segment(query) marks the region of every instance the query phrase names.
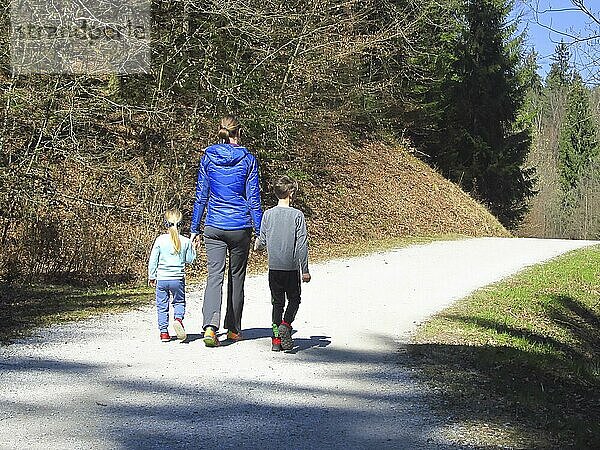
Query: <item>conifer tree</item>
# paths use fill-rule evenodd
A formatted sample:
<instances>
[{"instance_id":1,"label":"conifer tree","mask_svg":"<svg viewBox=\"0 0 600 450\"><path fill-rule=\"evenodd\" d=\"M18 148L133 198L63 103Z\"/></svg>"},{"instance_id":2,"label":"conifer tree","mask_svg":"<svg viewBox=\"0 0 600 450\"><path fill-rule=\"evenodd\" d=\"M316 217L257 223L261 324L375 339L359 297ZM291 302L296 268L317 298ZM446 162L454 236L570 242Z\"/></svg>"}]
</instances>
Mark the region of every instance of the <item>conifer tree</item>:
<instances>
[{"instance_id":1,"label":"conifer tree","mask_svg":"<svg viewBox=\"0 0 600 450\"><path fill-rule=\"evenodd\" d=\"M590 108L590 95L579 74L575 71L569 94L566 116L561 128L559 148L561 184L563 189L563 206L572 206L574 201L574 192L587 166L591 165L600 152L596 126Z\"/></svg>"},{"instance_id":2,"label":"conifer tree","mask_svg":"<svg viewBox=\"0 0 600 450\"><path fill-rule=\"evenodd\" d=\"M571 62L570 64L571 55L568 46L562 41L555 47L555 52L551 58L553 62L546 79L546 86L551 89L558 87L563 87L569 85L571 78Z\"/></svg>"},{"instance_id":3,"label":"conifer tree","mask_svg":"<svg viewBox=\"0 0 600 450\"><path fill-rule=\"evenodd\" d=\"M542 79L538 72L540 66L538 61L539 55L533 48L524 58L522 62L522 67L519 71L522 80L522 84L527 91L537 94L540 94L543 87Z\"/></svg>"},{"instance_id":4,"label":"conifer tree","mask_svg":"<svg viewBox=\"0 0 600 450\"><path fill-rule=\"evenodd\" d=\"M515 29L505 24L513 3L502 0L471 0L464 3L462 13L464 17L461 31L458 36L451 64L444 80L439 109L442 113L436 141L431 143L428 149L435 163L447 177L460 183L462 187L487 204L490 209L505 225L512 227L518 224L527 210L526 200L533 194L533 169L522 168L528 153L531 141L529 126L518 121L518 115L523 104L526 91L519 71L523 45L521 37L511 38Z\"/></svg>"},{"instance_id":5,"label":"conifer tree","mask_svg":"<svg viewBox=\"0 0 600 450\"><path fill-rule=\"evenodd\" d=\"M543 84L542 79L538 72L539 68L538 55L535 50L531 50L526 56L522 62L522 66L518 72L521 78L521 84L525 90L525 98L522 107L519 112L517 122L521 128L526 127L530 127L534 132L540 127L541 105L540 99L543 91Z\"/></svg>"}]
</instances>

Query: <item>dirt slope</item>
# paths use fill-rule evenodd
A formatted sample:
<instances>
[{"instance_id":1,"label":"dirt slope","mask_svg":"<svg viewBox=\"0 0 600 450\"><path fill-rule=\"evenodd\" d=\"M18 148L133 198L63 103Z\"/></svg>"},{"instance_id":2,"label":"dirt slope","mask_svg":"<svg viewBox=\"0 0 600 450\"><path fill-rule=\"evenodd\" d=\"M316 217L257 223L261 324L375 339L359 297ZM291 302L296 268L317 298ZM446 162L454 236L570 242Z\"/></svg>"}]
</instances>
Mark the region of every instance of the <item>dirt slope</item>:
<instances>
[{"instance_id":1,"label":"dirt slope","mask_svg":"<svg viewBox=\"0 0 600 450\"><path fill-rule=\"evenodd\" d=\"M315 139L309 140L295 151L296 157L278 167L270 166L267 171L272 174L286 171L300 180L301 190L296 205L304 211L308 218L313 245L338 242L342 240L369 240L443 234L460 234L470 236L510 236L509 232L481 205L452 183L401 147L375 143L353 145L341 137L324 141ZM264 196L268 206L273 203L272 196Z\"/></svg>"},{"instance_id":2,"label":"dirt slope","mask_svg":"<svg viewBox=\"0 0 600 450\"><path fill-rule=\"evenodd\" d=\"M301 190L294 204L306 213L308 220L312 256L327 258L338 257L345 253L362 253L392 246L404 237L458 234L472 236L505 236L509 233L482 206L400 146L377 143L360 144L341 133L328 131L317 133L313 130L296 139L297 145L284 152L274 153L248 145L261 162L261 177L263 185L263 205L268 208L277 202L267 181L280 173L288 173L299 180ZM59 207L42 209L36 223L23 222L13 233L11 240L0 255L0 279L21 280L73 281L84 283L141 281L145 279L148 253L157 234L164 231L161 216L166 207L179 206L185 215L183 233L187 235L193 203L198 154L189 154L191 162L185 169L173 171L178 179L172 179L167 165L144 166L142 161L136 161L139 176L149 178L142 189L137 181L130 186L128 194L105 192L102 202L110 205L124 203L124 208L105 209L86 203L68 202ZM83 172L56 188L68 197L97 198L97 185L101 181L87 182L88 176ZM191 272L201 276L206 266L202 254ZM65 224L64 215L75 219L78 226L69 228Z\"/></svg>"}]
</instances>

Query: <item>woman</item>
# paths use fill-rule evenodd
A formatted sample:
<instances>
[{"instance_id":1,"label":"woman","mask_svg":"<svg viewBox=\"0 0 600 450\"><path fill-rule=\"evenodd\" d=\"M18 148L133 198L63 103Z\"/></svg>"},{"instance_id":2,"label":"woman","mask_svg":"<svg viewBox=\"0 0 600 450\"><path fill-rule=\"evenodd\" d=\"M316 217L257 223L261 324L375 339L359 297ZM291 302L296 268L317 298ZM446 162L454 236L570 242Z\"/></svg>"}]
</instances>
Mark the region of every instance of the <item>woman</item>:
<instances>
[{"instance_id":1,"label":"woman","mask_svg":"<svg viewBox=\"0 0 600 450\"><path fill-rule=\"evenodd\" d=\"M262 215L257 160L245 147L240 145L240 124L233 116L226 116L221 121L218 135L221 142L207 148L200 162L191 230L193 240L197 240L200 229L200 223L206 209L204 232L204 239L207 255L208 275L203 304L203 324L205 346L214 347L219 345L217 334L220 325L223 281L226 258L229 253L227 308L224 325L228 329L227 338L236 341L241 339L241 321L244 302L244 284L252 231L258 236L260 229Z\"/></svg>"}]
</instances>

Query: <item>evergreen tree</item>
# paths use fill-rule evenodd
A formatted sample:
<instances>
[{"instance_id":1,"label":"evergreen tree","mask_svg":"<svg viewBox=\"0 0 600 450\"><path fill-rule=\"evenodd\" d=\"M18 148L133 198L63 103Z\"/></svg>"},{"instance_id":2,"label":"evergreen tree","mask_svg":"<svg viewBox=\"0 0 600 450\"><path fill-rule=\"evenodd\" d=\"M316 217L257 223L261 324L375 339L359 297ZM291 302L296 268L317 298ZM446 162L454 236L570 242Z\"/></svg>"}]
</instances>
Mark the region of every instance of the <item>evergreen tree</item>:
<instances>
[{"instance_id":1,"label":"evergreen tree","mask_svg":"<svg viewBox=\"0 0 600 450\"><path fill-rule=\"evenodd\" d=\"M548 123L557 123L560 128L563 119L563 115L568 101L569 89L572 80L572 76L570 60L571 56L568 46L563 41L555 47L555 51L552 57L553 62L546 78L542 96L543 116Z\"/></svg>"},{"instance_id":2,"label":"evergreen tree","mask_svg":"<svg viewBox=\"0 0 600 450\"><path fill-rule=\"evenodd\" d=\"M527 209L526 201L533 193L533 170L522 168L529 150L531 140L529 127L518 122L518 115L524 101L525 89L520 72L523 43L522 37L511 38L515 28L506 26L506 19L513 4L502 0L466 1L462 13L464 17L454 50L454 54L443 83L442 96L439 101L441 120L435 142L431 142L428 149L436 164L447 177L458 182L467 190L486 203L490 209L505 225L512 227L519 223Z\"/></svg>"},{"instance_id":3,"label":"evergreen tree","mask_svg":"<svg viewBox=\"0 0 600 450\"><path fill-rule=\"evenodd\" d=\"M518 72L521 78L521 83L527 92L531 92L535 94L540 94L543 87L542 79L538 72L540 66L538 62L538 53L532 49L525 57L522 62L521 68Z\"/></svg>"},{"instance_id":4,"label":"evergreen tree","mask_svg":"<svg viewBox=\"0 0 600 450\"><path fill-rule=\"evenodd\" d=\"M559 146L561 184L563 189L563 202L565 206L573 205L574 197L574 192L586 167L591 164L600 152L597 136L598 132L590 108L590 94L588 89L584 84L579 74L575 72L569 93L568 103L565 120L562 125Z\"/></svg>"},{"instance_id":5,"label":"evergreen tree","mask_svg":"<svg viewBox=\"0 0 600 450\"><path fill-rule=\"evenodd\" d=\"M428 15L441 19L440 23L427 20L420 29L420 41L428 46L428 50L416 53L410 62L409 66L422 68L420 72L406 83L405 89L411 101L406 116L401 124L403 133L408 130L411 142L420 150L420 154L430 158L428 162L438 167L446 177L450 177L448 169L454 165L457 157L450 149L443 147L447 126L447 114L454 101L449 94L448 81L459 76L455 71L456 49L460 41L464 24L459 14L464 5L464 0L443 0L429 3Z\"/></svg>"},{"instance_id":6,"label":"evergreen tree","mask_svg":"<svg viewBox=\"0 0 600 450\"><path fill-rule=\"evenodd\" d=\"M553 62L546 79L546 86L551 89L558 87L564 87L569 85L571 78L571 66L570 61L571 55L568 46L562 41L555 47L555 52L551 58Z\"/></svg>"},{"instance_id":7,"label":"evergreen tree","mask_svg":"<svg viewBox=\"0 0 600 450\"><path fill-rule=\"evenodd\" d=\"M518 126L522 128L530 128L537 131L540 125L542 106L540 101L543 90L543 86L542 79L538 72L539 68L538 60L538 55L535 50L531 50L522 62L522 66L518 72L521 78L521 83L526 93L522 108L520 109L517 121Z\"/></svg>"}]
</instances>

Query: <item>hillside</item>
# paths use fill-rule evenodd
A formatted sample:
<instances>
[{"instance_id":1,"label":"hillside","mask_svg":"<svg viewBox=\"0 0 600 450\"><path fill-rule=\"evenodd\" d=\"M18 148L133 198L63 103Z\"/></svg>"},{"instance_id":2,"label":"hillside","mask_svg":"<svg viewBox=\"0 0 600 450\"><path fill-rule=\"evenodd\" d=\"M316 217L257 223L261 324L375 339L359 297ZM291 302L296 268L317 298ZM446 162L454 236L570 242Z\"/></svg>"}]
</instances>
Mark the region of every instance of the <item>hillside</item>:
<instances>
[{"instance_id":1,"label":"hillside","mask_svg":"<svg viewBox=\"0 0 600 450\"><path fill-rule=\"evenodd\" d=\"M407 237L457 234L471 236L505 236L510 235L489 212L453 184L399 146L379 143L354 143L340 134L324 141L314 132L295 140L300 143L283 154L271 154L248 145L260 160L264 207L270 207L277 201L270 193L270 180L279 174L288 173L300 181L300 190L295 205L304 211L307 217L313 255L325 258L343 255L342 247L377 249ZM112 167L101 170L59 163L50 174L57 181L53 192L64 201L38 208L35 223L16 222L5 247L0 250L4 264L0 268L0 277L10 281L73 281L86 283L135 281L144 279L148 254L153 240L162 230L162 211L175 205L184 211L183 233L188 234L193 200L199 151L183 152L186 157L185 170L172 172L171 161L145 162L139 158L126 164L128 176ZM192 269L201 276L205 265L202 256ZM99 205L98 196L107 206ZM256 268L265 267L258 261Z\"/></svg>"},{"instance_id":2,"label":"hillside","mask_svg":"<svg viewBox=\"0 0 600 450\"><path fill-rule=\"evenodd\" d=\"M304 189L298 203L309 217L314 251L326 245L406 236L457 233L471 235L507 233L485 211L424 166L395 148L358 144L396 135L399 131L445 175L485 201L504 224L516 224L529 191L529 174L521 171L529 132L513 121L522 105L518 41L504 41L505 24L510 22L508 8L493 2L388 2L383 10L376 2L276 2L272 3L239 1L202 3L170 1L152 3L147 41L140 47L152 49L148 73L99 72L89 73L28 73L29 67L14 68L10 51L11 7L0 8L0 114L2 155L0 162L0 281L9 282L56 280L110 283L143 278L148 246L162 227L162 214L166 208L179 207L189 221L200 150L214 142L220 116L235 114L242 123L244 141L260 160L265 189L272 174L287 172L297 175ZM463 52L464 45L484 53ZM189 232L189 222L183 224L183 233ZM92 56L101 49L89 47ZM487 76L496 72L502 79Z\"/></svg>"},{"instance_id":3,"label":"hillside","mask_svg":"<svg viewBox=\"0 0 600 450\"><path fill-rule=\"evenodd\" d=\"M279 163L268 166L267 171L273 174L284 171L301 179L301 191L298 201L299 206L307 215L313 247L352 241L367 241L414 236L425 236L455 234L471 236L509 236L510 234L488 211L459 188L400 146L375 143L356 145L338 136L325 142L309 138L304 140L305 144L296 150L297 159L286 164ZM264 202L269 205L275 201L267 195Z\"/></svg>"},{"instance_id":4,"label":"hillside","mask_svg":"<svg viewBox=\"0 0 600 450\"><path fill-rule=\"evenodd\" d=\"M386 248L401 244L404 238L423 236L427 238L452 234L472 236L506 236L510 235L490 213L456 186L399 146L374 143L355 145L340 137L325 144L316 139L302 139L303 145L289 150L284 157L272 158L257 152L262 163L261 172L264 188L263 203L267 208L276 201L269 193L268 180L277 174L288 172L300 179L300 192L295 204L306 213L311 243L311 260L333 258ZM0 341L24 332L32 327L85 317L102 312L128 310L135 305L148 303L148 292L138 287L127 289L113 282L133 281L145 282L146 263L152 241L162 229L158 212L165 207L166 201L139 202L139 214L107 216L99 223L95 218L96 211L81 204L71 203L79 222L77 227L48 227L40 220L40 232L34 236L36 240L15 239L11 253L5 248L0 251L6 267L21 269L18 263L8 265L5 261L30 262L22 255L32 255L29 281L48 280L62 286L42 284L15 287L4 283L0 295L0 314L7 326L0 336ZM181 177L180 206L186 215L183 232L187 234L193 198L195 168ZM206 266L204 252L200 252L198 260L192 268L190 281L202 281ZM266 265L265 255L255 254L250 259L250 272L263 271ZM113 288L99 290L65 287L65 282L79 282ZM85 188L82 178L71 178L72 183L60 187L65 191ZM77 269L66 272L52 271L53 267L59 267L64 260ZM159 170L149 171L148 177L161 175ZM55 262L55 266L41 265L44 260ZM40 216L47 220L53 217ZM157 196L163 192L155 190ZM138 196L143 199L143 191Z\"/></svg>"}]
</instances>

